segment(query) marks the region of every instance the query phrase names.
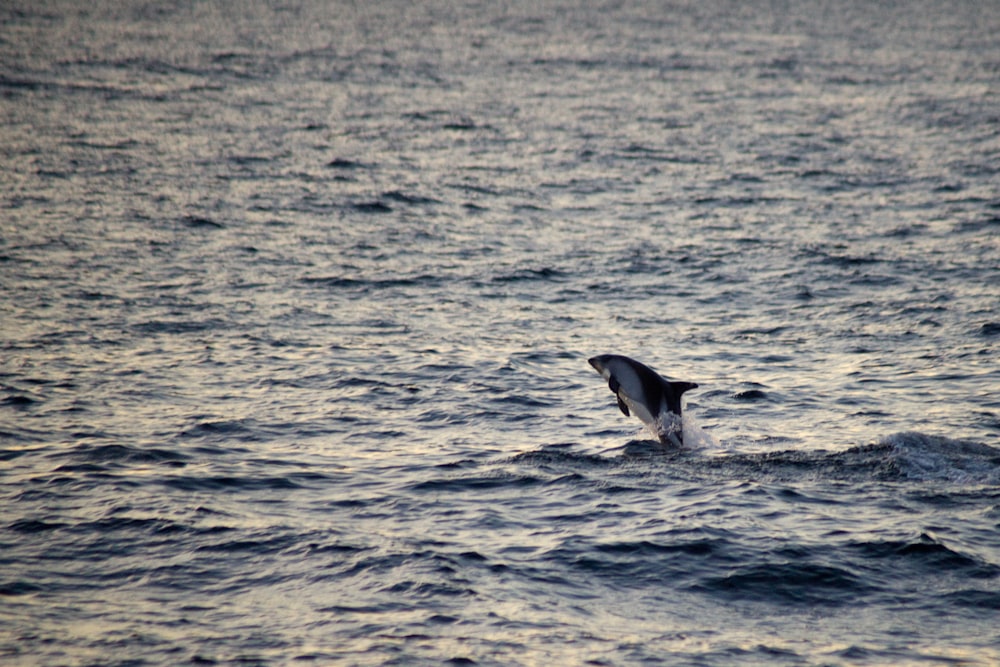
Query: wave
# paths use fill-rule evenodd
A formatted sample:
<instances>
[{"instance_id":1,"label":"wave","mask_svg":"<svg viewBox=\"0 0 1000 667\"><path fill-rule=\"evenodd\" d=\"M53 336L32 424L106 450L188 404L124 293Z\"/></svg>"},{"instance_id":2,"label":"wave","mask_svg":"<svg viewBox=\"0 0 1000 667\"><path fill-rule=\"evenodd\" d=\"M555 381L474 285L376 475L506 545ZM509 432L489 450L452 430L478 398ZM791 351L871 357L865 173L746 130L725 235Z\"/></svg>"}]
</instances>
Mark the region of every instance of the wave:
<instances>
[{"instance_id":1,"label":"wave","mask_svg":"<svg viewBox=\"0 0 1000 667\"><path fill-rule=\"evenodd\" d=\"M727 599L738 600L765 601L773 603L816 605L839 605L856 603L858 598L877 591L875 587L865 582L863 578L841 567L814 563L765 562L742 567L733 572L724 575L705 577L694 586L694 590Z\"/></svg>"},{"instance_id":2,"label":"wave","mask_svg":"<svg viewBox=\"0 0 1000 667\"><path fill-rule=\"evenodd\" d=\"M1000 484L1000 450L985 444L967 440L958 440L912 432L903 432L884 437L876 446L885 449L888 457L901 477L916 480L938 480L961 483Z\"/></svg>"},{"instance_id":3,"label":"wave","mask_svg":"<svg viewBox=\"0 0 1000 667\"><path fill-rule=\"evenodd\" d=\"M860 445L839 452L786 450L756 454L737 454L714 458L718 465L729 468L733 472L748 472L775 479L800 478L851 480L870 479L885 481L935 481L986 485L1000 483L1000 450L982 443L914 432L901 432L884 437L872 444Z\"/></svg>"},{"instance_id":4,"label":"wave","mask_svg":"<svg viewBox=\"0 0 1000 667\"><path fill-rule=\"evenodd\" d=\"M596 455L577 452L567 445L549 446L513 457L509 462L552 467L560 465L569 468L624 465L634 465L635 459L648 459L653 466L660 463L695 474L760 481L829 480L861 481L865 480L922 482L934 481L968 485L1000 485L1000 449L982 443L914 432L901 432L884 437L876 442L835 452L824 450L781 450L758 453L719 453L717 440L693 423L685 425L685 445L684 449L665 447L655 440L632 440L621 446L605 450Z\"/></svg>"}]
</instances>

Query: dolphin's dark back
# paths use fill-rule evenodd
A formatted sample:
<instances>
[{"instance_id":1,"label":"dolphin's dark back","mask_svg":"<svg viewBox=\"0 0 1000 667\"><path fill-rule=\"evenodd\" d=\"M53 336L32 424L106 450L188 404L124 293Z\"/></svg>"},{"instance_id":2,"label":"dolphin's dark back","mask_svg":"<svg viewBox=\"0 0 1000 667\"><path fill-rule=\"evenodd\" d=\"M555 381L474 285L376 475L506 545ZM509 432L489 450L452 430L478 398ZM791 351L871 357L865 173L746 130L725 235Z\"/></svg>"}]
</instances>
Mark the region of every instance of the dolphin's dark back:
<instances>
[{"instance_id":1,"label":"dolphin's dark back","mask_svg":"<svg viewBox=\"0 0 1000 667\"><path fill-rule=\"evenodd\" d=\"M667 380L646 365L633 359L629 359L640 379L646 396L654 396L661 392L666 400L667 409L678 416L682 415L681 400L682 394L691 389L697 388L698 384L687 382L676 382ZM654 417L660 416L656 413Z\"/></svg>"}]
</instances>

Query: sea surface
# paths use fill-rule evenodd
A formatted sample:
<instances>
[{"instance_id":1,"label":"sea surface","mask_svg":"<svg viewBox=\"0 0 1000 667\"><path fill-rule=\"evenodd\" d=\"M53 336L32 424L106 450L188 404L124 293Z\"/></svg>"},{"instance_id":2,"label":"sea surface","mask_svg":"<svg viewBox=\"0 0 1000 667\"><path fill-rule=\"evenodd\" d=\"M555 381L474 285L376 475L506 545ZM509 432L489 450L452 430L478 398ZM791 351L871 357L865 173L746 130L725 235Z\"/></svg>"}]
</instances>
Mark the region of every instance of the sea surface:
<instances>
[{"instance_id":1,"label":"sea surface","mask_svg":"<svg viewBox=\"0 0 1000 667\"><path fill-rule=\"evenodd\" d=\"M713 0L565 2L8 0L0 8L0 663L7 665L1000 665L1000 2ZM686 450L660 448L636 419L623 416L588 356L626 353L671 378L699 383L685 398Z\"/></svg>"}]
</instances>

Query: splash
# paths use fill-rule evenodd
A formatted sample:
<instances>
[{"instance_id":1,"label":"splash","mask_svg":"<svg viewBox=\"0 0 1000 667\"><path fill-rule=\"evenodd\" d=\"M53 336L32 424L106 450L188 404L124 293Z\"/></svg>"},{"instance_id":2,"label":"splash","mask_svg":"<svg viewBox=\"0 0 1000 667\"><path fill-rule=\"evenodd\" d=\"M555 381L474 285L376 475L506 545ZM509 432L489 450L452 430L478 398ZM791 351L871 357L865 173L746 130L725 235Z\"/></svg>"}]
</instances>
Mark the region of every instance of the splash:
<instances>
[{"instance_id":1,"label":"splash","mask_svg":"<svg viewBox=\"0 0 1000 667\"><path fill-rule=\"evenodd\" d=\"M660 442L669 447L691 450L699 450L709 448L720 448L720 443L716 438L701 428L693 416L689 413L682 417L670 412L662 412L655 425L655 429L650 429Z\"/></svg>"},{"instance_id":2,"label":"splash","mask_svg":"<svg viewBox=\"0 0 1000 667\"><path fill-rule=\"evenodd\" d=\"M718 439L708 432L702 429L694 417L690 414L683 415L683 439L684 447L688 449L698 450L709 449L719 449L721 445Z\"/></svg>"}]
</instances>

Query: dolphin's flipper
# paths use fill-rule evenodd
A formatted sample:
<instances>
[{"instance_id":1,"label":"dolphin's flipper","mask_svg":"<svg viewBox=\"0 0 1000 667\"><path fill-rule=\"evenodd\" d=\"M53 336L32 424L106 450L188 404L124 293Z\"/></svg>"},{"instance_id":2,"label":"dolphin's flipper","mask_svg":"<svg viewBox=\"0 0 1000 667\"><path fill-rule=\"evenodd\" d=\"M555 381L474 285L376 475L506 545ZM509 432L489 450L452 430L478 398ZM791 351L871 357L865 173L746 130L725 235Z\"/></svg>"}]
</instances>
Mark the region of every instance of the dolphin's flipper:
<instances>
[{"instance_id":1,"label":"dolphin's flipper","mask_svg":"<svg viewBox=\"0 0 1000 667\"><path fill-rule=\"evenodd\" d=\"M618 406L622 412L626 416L631 416L628 408L621 397L616 394L617 402L618 402Z\"/></svg>"},{"instance_id":2,"label":"dolphin's flipper","mask_svg":"<svg viewBox=\"0 0 1000 667\"><path fill-rule=\"evenodd\" d=\"M609 379L609 387L612 393L617 395L620 387L620 384L616 378L612 376Z\"/></svg>"}]
</instances>

